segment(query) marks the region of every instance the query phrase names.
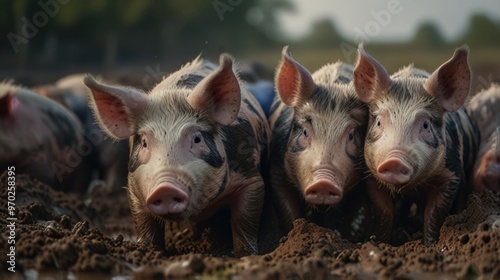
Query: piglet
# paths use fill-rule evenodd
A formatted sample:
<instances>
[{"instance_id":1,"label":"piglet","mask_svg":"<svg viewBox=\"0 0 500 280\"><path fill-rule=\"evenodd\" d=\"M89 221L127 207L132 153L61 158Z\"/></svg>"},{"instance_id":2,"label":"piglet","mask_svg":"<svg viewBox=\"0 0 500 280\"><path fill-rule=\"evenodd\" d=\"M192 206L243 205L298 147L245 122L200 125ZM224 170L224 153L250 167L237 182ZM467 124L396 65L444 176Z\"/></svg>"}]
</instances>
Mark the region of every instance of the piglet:
<instances>
[{"instance_id":1,"label":"piglet","mask_svg":"<svg viewBox=\"0 0 500 280\"><path fill-rule=\"evenodd\" d=\"M481 141L479 151L473 168L472 181L473 190L480 192L489 189L496 191L500 191L500 85L496 84L492 84L489 88L477 93L471 100L467 108L472 118L477 122L481 135Z\"/></svg>"},{"instance_id":2,"label":"piglet","mask_svg":"<svg viewBox=\"0 0 500 280\"><path fill-rule=\"evenodd\" d=\"M358 185L364 175L362 146L366 127L368 110L366 105L358 99L352 84L353 66L339 62L325 65L313 74L291 57L287 46L282 50L282 58L277 70L275 82L278 95L271 108L270 124L272 131L271 143L270 176L271 187L278 218L284 231L290 230L294 219L305 217L314 222L322 224L322 218L315 214L337 206L350 191Z\"/></svg>"},{"instance_id":3,"label":"piglet","mask_svg":"<svg viewBox=\"0 0 500 280\"><path fill-rule=\"evenodd\" d=\"M58 190L77 192L84 192L90 181L90 168L89 163L84 157L90 153L92 149L83 139L83 128L76 116L61 105L47 98L38 95L29 89L14 85L9 82L1 82L0 87L0 166L3 171L6 166L15 166L16 172L27 173Z\"/></svg>"},{"instance_id":4,"label":"piglet","mask_svg":"<svg viewBox=\"0 0 500 280\"><path fill-rule=\"evenodd\" d=\"M196 223L206 220L223 207L229 208L234 252L235 256L240 256L258 253L257 236L264 195L264 183L260 171L261 158L268 145L269 129L263 112L254 98L242 88L233 66L233 60L228 54L222 54L219 66L198 58L170 75L149 92L145 93L133 88L103 84L90 76L85 77L84 82L91 90L91 106L100 126L107 134L115 139L130 139L130 157L128 165L128 196L139 241L148 241L168 249L169 244L165 244L166 226L169 221L182 220Z\"/></svg>"},{"instance_id":5,"label":"piglet","mask_svg":"<svg viewBox=\"0 0 500 280\"><path fill-rule=\"evenodd\" d=\"M375 179L387 188L373 189L380 192L379 199L392 202L392 197L399 198L423 195L423 242L428 245L436 241L445 218L453 209L457 211L462 200L467 192L466 185L478 146L479 136L477 127L462 107L470 94L471 73L468 63L468 47L462 47L456 50L452 58L446 62L430 75L425 71L408 66L390 76L382 65L365 51L362 43L358 49L359 54L354 73L354 85L359 98L369 106L369 121L364 150L365 161ZM384 212L393 225L395 214L394 203L381 203L386 206Z\"/></svg>"},{"instance_id":6,"label":"piglet","mask_svg":"<svg viewBox=\"0 0 500 280\"><path fill-rule=\"evenodd\" d=\"M89 161L93 169L93 180L91 186L95 186L95 183L102 184L108 189L119 188L126 186L128 170L127 166L128 158L128 139L117 141L110 139L101 129L96 123L91 109L87 101L90 96L90 91L83 81L85 74L73 74L64 77L55 82L54 84L34 87L33 90L39 94L47 97L63 105L77 116L84 128L85 139L91 147L91 152L86 156L86 160Z\"/></svg>"}]
</instances>

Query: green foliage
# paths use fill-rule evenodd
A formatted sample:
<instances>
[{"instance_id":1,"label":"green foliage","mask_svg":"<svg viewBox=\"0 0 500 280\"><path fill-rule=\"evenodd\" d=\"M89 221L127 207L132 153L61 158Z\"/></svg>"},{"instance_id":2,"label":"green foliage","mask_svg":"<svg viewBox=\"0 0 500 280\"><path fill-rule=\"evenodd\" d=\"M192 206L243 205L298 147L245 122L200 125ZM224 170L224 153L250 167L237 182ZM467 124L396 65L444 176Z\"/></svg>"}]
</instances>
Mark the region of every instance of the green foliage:
<instances>
[{"instance_id":1,"label":"green foliage","mask_svg":"<svg viewBox=\"0 0 500 280\"><path fill-rule=\"evenodd\" d=\"M495 23L492 19L484 15L476 15L471 18L468 30L465 33L463 37L460 41L463 43L466 43L471 46L495 46L500 47L500 27L498 22Z\"/></svg>"},{"instance_id":2,"label":"green foliage","mask_svg":"<svg viewBox=\"0 0 500 280\"><path fill-rule=\"evenodd\" d=\"M301 40L302 44L306 44L311 47L332 46L336 46L343 42L347 41L338 33L333 23L330 19L320 19L315 22L312 29L308 36Z\"/></svg>"},{"instance_id":3,"label":"green foliage","mask_svg":"<svg viewBox=\"0 0 500 280\"><path fill-rule=\"evenodd\" d=\"M426 22L421 25L418 29L412 41L413 45L423 48L428 49L434 49L442 47L445 43L445 42L439 29L434 23L430 22Z\"/></svg>"}]
</instances>

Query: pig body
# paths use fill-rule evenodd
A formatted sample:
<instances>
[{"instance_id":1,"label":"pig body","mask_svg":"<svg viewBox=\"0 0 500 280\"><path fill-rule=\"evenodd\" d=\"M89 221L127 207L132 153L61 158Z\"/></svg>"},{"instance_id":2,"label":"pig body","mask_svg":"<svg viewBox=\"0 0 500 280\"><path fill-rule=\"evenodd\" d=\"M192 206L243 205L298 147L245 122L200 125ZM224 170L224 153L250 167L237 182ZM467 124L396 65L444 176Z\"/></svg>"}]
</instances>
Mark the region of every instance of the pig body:
<instances>
[{"instance_id":1,"label":"pig body","mask_svg":"<svg viewBox=\"0 0 500 280\"><path fill-rule=\"evenodd\" d=\"M89 152L89 147L83 141L83 128L76 116L54 101L36 94L31 90L3 82L0 86L0 166L14 166L19 173L26 173L59 190L82 192L87 188L89 181L88 171L90 167L84 159L85 154Z\"/></svg>"},{"instance_id":2,"label":"pig body","mask_svg":"<svg viewBox=\"0 0 500 280\"><path fill-rule=\"evenodd\" d=\"M92 148L91 153L85 157L93 169L94 176L92 178L104 182L104 186L108 188L121 187L126 186L128 169L127 165L128 159L128 139L115 141L106 136L105 132L96 124L92 111L88 103L88 99L90 96L90 89L83 83L84 74L74 74L62 78L51 85L35 87L34 91L43 96L45 96L61 104L74 113L83 125L85 136Z\"/></svg>"},{"instance_id":3,"label":"pig body","mask_svg":"<svg viewBox=\"0 0 500 280\"><path fill-rule=\"evenodd\" d=\"M479 192L488 189L496 191L500 191L500 85L492 83L491 87L476 94L471 100L467 108L469 113L478 125L480 131L481 137L480 147L474 165L472 175L472 185L474 190Z\"/></svg>"},{"instance_id":4,"label":"pig body","mask_svg":"<svg viewBox=\"0 0 500 280\"><path fill-rule=\"evenodd\" d=\"M479 137L477 127L462 106L469 96L470 82L470 71L467 60L469 50L464 47L457 50L452 58L431 75L424 71L411 66L404 68L391 76L388 75L383 66L365 51L363 45L360 45L358 59L354 73L354 83L358 97L369 105L370 115L364 150L366 163L374 178L387 188L371 189L383 201L391 201L391 195L396 198L421 197L424 205L419 205L423 213L423 240L426 245L436 241L445 218L452 210L458 211L468 191L466 185L477 148ZM395 223L395 203L378 203L391 225Z\"/></svg>"},{"instance_id":5,"label":"pig body","mask_svg":"<svg viewBox=\"0 0 500 280\"><path fill-rule=\"evenodd\" d=\"M227 55L221 55L219 67L209 62L198 58L166 78L147 94L132 88L105 85L98 82L90 76L86 77L85 82L92 92L91 105L102 128L115 139L130 138L130 153L127 191L135 225L139 240L150 241L160 246L169 246L165 241L165 225L170 221L185 220L197 223L205 220L225 206L230 209L234 254L238 256L257 253L257 235L264 194L264 182L260 173L261 155L267 150L269 129L264 114L255 99L242 88L232 66L232 59Z\"/></svg>"},{"instance_id":6,"label":"pig body","mask_svg":"<svg viewBox=\"0 0 500 280\"><path fill-rule=\"evenodd\" d=\"M320 224L324 223L324 214L329 215L325 210L334 208L363 178L362 146L367 120L367 108L357 97L351 84L353 67L340 62L326 65L311 75L307 70L291 58L286 46L283 51L282 60L276 74L276 87L279 97L275 99L271 109L270 125L272 129L270 171L270 182L278 218L285 233L291 229L293 220L303 217Z\"/></svg>"}]
</instances>

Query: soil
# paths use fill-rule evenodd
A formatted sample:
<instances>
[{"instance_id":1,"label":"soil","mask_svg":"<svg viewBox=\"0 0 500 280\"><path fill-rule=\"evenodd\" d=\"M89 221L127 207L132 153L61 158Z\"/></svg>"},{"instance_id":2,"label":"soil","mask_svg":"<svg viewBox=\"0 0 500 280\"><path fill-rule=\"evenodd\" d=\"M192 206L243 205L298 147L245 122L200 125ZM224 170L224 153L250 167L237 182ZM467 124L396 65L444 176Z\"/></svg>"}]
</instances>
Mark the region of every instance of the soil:
<instances>
[{"instance_id":1,"label":"soil","mask_svg":"<svg viewBox=\"0 0 500 280\"><path fill-rule=\"evenodd\" d=\"M439 242L427 247L419 240L411 241L397 247L371 240L365 243L352 243L342 238L335 232L301 220L296 220L293 229L285 236L281 238L272 232L272 226L266 224L259 245L263 254L238 258L232 257L225 227L208 227L201 231L192 230L187 224L172 225L173 230L172 241L176 249L168 252L151 245L134 241L134 230L125 190L121 188L107 189L98 186L84 197L56 191L26 175L16 174L15 210L12 216L8 210L7 175L5 171L0 178L0 221L2 232L0 239L3 250L8 250L8 225L12 224L11 218L15 217L15 274L8 271L10 257L3 251L0 255L0 279L51 278L108 279L114 277L129 279L197 278L268 279L443 279L500 279L500 193L489 191L469 195L467 209L457 215L450 215L441 229ZM225 212L214 218L213 223L225 226Z\"/></svg>"}]
</instances>

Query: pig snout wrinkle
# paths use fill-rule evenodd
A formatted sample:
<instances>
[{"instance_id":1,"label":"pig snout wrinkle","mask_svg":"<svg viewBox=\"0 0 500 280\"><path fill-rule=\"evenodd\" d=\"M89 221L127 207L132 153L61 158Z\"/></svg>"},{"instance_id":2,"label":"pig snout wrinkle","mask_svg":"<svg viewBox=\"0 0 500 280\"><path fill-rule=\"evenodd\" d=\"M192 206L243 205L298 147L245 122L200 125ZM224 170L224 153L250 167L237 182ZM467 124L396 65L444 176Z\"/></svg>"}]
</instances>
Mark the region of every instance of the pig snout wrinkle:
<instances>
[{"instance_id":1,"label":"pig snout wrinkle","mask_svg":"<svg viewBox=\"0 0 500 280\"><path fill-rule=\"evenodd\" d=\"M391 184L398 185L403 185L409 182L410 179L413 172L412 168L404 161L398 158L391 157L387 159L377 167L377 174L380 180L384 181Z\"/></svg>"},{"instance_id":2,"label":"pig snout wrinkle","mask_svg":"<svg viewBox=\"0 0 500 280\"><path fill-rule=\"evenodd\" d=\"M152 213L157 215L178 214L183 212L187 208L188 204L188 196L185 192L174 186L170 185L161 185L154 190L152 194L148 197L146 203L148 208Z\"/></svg>"},{"instance_id":3,"label":"pig snout wrinkle","mask_svg":"<svg viewBox=\"0 0 500 280\"><path fill-rule=\"evenodd\" d=\"M320 205L333 205L339 203L342 198L342 191L336 186L331 182L327 180L322 180L320 179L307 187L305 191L305 198L308 203Z\"/></svg>"}]
</instances>

